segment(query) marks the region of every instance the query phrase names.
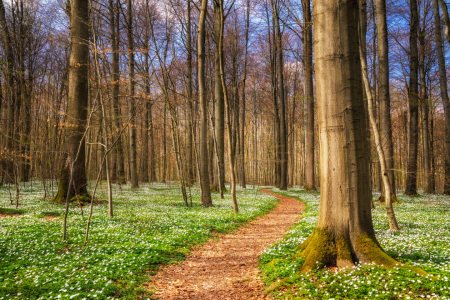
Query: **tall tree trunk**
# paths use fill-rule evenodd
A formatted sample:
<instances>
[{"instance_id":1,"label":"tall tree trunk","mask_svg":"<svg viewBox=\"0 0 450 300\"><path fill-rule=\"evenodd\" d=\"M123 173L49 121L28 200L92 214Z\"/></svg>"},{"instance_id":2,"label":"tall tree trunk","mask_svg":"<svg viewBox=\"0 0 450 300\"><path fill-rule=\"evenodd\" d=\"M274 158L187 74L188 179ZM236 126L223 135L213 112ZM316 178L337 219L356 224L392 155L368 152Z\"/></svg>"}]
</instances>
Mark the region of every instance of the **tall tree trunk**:
<instances>
[{"instance_id":1,"label":"tall tree trunk","mask_svg":"<svg viewBox=\"0 0 450 300\"><path fill-rule=\"evenodd\" d=\"M313 76L313 70L312 53L313 49L312 28L312 24L310 2L309 0L302 0L304 25L303 42L303 56L304 61L303 66L305 103L306 107L305 112L306 112L305 135L305 182L304 186L306 190L315 190L315 185L314 180L315 176L314 171L314 103Z\"/></svg>"},{"instance_id":2,"label":"tall tree trunk","mask_svg":"<svg viewBox=\"0 0 450 300\"><path fill-rule=\"evenodd\" d=\"M143 137L142 138L143 143L142 158L142 167L141 174L142 182L149 182L149 167L150 163L149 148L149 134L151 118L150 114L151 108L150 81L150 57L148 49L150 48L149 41L149 26L148 22L152 20L146 20L145 24L144 43L144 49L147 49L144 54L145 58L145 63L144 68L145 72L144 76L145 102L144 125ZM146 12L149 16L149 2L150 1L146 0Z\"/></svg>"},{"instance_id":3,"label":"tall tree trunk","mask_svg":"<svg viewBox=\"0 0 450 300\"><path fill-rule=\"evenodd\" d=\"M219 181L222 185L223 190L225 187L225 169L224 154L225 156L224 143L225 136L224 129L224 92L222 86L220 74L220 51L224 51L220 47L219 43L220 35L220 17L220 5L223 5L223 2L219 0L214 0L214 38L215 42L214 57L214 97L215 103L214 105L215 137L217 145L217 152L219 172L220 176Z\"/></svg>"},{"instance_id":4,"label":"tall tree trunk","mask_svg":"<svg viewBox=\"0 0 450 300\"><path fill-rule=\"evenodd\" d=\"M21 125L22 129L20 133L20 152L22 156L20 163L21 168L20 173L20 179L24 182L28 182L30 173L29 175L31 165L27 157L30 151L30 132L33 119L31 117L31 91L32 85L31 80L31 68L28 69L28 77L25 66L26 54L28 55L29 51L28 52L25 38L27 34L26 29L24 10L24 4L23 0L20 0L18 4L19 14L19 84L19 89L21 89L21 97L20 101L22 104Z\"/></svg>"},{"instance_id":5,"label":"tall tree trunk","mask_svg":"<svg viewBox=\"0 0 450 300\"><path fill-rule=\"evenodd\" d=\"M320 186L321 196L318 222L315 230L309 238L297 248L302 251L298 256L306 258L301 271L313 270L319 264L326 266L335 265L339 267L351 266L357 262L382 264L388 268L398 264L383 251L376 239L373 227L370 204L371 200L369 169L369 146L367 125L362 90L360 57L358 51L358 0L341 2L330 0L314 0L313 5L313 19L315 31L315 45L316 79L320 140L321 182Z\"/></svg>"},{"instance_id":6,"label":"tall tree trunk","mask_svg":"<svg viewBox=\"0 0 450 300\"><path fill-rule=\"evenodd\" d=\"M149 102L147 103L148 107L147 114L148 114L148 118L151 120L149 128L149 139L150 143L149 147L149 151L150 167L149 165L150 173L150 179L149 177L150 182L152 182L156 181L156 161L155 157L156 153L155 149L154 132L153 119L153 115L152 111L153 103Z\"/></svg>"},{"instance_id":7,"label":"tall tree trunk","mask_svg":"<svg viewBox=\"0 0 450 300\"><path fill-rule=\"evenodd\" d=\"M201 201L203 206L208 207L212 206L208 165L208 141L207 137L208 127L206 90L205 79L205 42L206 26L207 0L202 0L199 20L198 33L198 45L197 49L198 61L198 71L199 99L201 111L200 126L200 148L199 163L201 194Z\"/></svg>"},{"instance_id":8,"label":"tall tree trunk","mask_svg":"<svg viewBox=\"0 0 450 300\"><path fill-rule=\"evenodd\" d=\"M432 153L430 150L430 141L429 118L429 110L430 110L428 102L429 102L428 95L425 93L426 97L422 105L422 127L423 145L423 149L424 177L425 175L424 182L424 192L429 194L434 193L434 189L432 187L433 183L431 169L431 157Z\"/></svg>"},{"instance_id":9,"label":"tall tree trunk","mask_svg":"<svg viewBox=\"0 0 450 300\"><path fill-rule=\"evenodd\" d=\"M166 131L166 127L167 107L166 103L164 103L163 116L163 130L162 134L163 144L163 165L162 180L160 180L164 183L166 183L167 167L167 146Z\"/></svg>"},{"instance_id":10,"label":"tall tree trunk","mask_svg":"<svg viewBox=\"0 0 450 300\"><path fill-rule=\"evenodd\" d=\"M394 167L394 160L392 136L391 115L390 99L389 80L389 55L388 38L386 14L386 0L377 0L376 3L377 31L377 36L378 46L377 50L378 54L378 95L380 114L380 135L382 143L383 151L385 155L387 175L391 184L391 190L392 194L391 198L395 201L395 192Z\"/></svg>"},{"instance_id":11,"label":"tall tree trunk","mask_svg":"<svg viewBox=\"0 0 450 300\"><path fill-rule=\"evenodd\" d=\"M431 168L431 160L429 148L429 139L428 116L429 112L428 101L429 101L427 92L426 79L426 72L425 51L426 53L425 44L425 33L422 28L419 35L419 76L420 98L420 110L422 118L421 127L422 136L423 158L424 184L423 188L425 193L429 193L429 179Z\"/></svg>"},{"instance_id":12,"label":"tall tree trunk","mask_svg":"<svg viewBox=\"0 0 450 300\"><path fill-rule=\"evenodd\" d=\"M88 97L89 51L89 0L73 0L71 3L70 26L71 47L70 56L68 105L66 117L66 135L67 133L66 147L67 155L61 173L58 192L54 199L55 201L62 202L75 196L79 198L88 197L87 186L87 180L85 166L85 135L87 119Z\"/></svg>"},{"instance_id":13,"label":"tall tree trunk","mask_svg":"<svg viewBox=\"0 0 450 300\"><path fill-rule=\"evenodd\" d=\"M444 107L445 121L445 164L444 187L444 194L450 195L450 103L448 95L448 90L446 73L445 60L442 44L439 8L437 0L433 0L433 6L435 29L435 39L437 54L439 69L440 97L441 96Z\"/></svg>"},{"instance_id":14,"label":"tall tree trunk","mask_svg":"<svg viewBox=\"0 0 450 300\"><path fill-rule=\"evenodd\" d=\"M409 116L410 121L409 126L409 137L408 152L407 173L405 194L410 195L417 195L417 168L418 146L418 44L417 46L418 38L418 29L419 25L417 0L410 0L411 17L410 28L410 68L409 91Z\"/></svg>"},{"instance_id":15,"label":"tall tree trunk","mask_svg":"<svg viewBox=\"0 0 450 300\"><path fill-rule=\"evenodd\" d=\"M278 88L278 92L280 107L280 112L279 110L280 118L280 133L279 137L280 141L280 170L281 174L280 179L280 190L287 190L287 183L288 159L287 134L285 101L284 82L284 67L283 58L282 37L280 25L279 14L279 9L278 0L271 0L272 12L275 24L275 36L276 52L277 68Z\"/></svg>"},{"instance_id":16,"label":"tall tree trunk","mask_svg":"<svg viewBox=\"0 0 450 300\"><path fill-rule=\"evenodd\" d=\"M429 106L430 127L430 141L429 145L430 149L429 148L430 154L431 166L430 170L429 183L430 193L435 193L435 165L434 144L434 111L433 106Z\"/></svg>"},{"instance_id":17,"label":"tall tree trunk","mask_svg":"<svg viewBox=\"0 0 450 300\"><path fill-rule=\"evenodd\" d=\"M273 106L273 159L275 186L279 187L281 179L281 170L280 161L281 161L279 145L280 145L279 129L280 127L280 119L278 106L277 91L277 76L276 69L277 71L276 49L277 47L275 41L275 23L272 17L272 24L270 24L269 15L268 9L266 12L267 16L267 23L269 42L270 67L271 83L271 95Z\"/></svg>"},{"instance_id":18,"label":"tall tree trunk","mask_svg":"<svg viewBox=\"0 0 450 300\"><path fill-rule=\"evenodd\" d=\"M7 151L13 151L14 144L12 138L15 134L14 129L14 121L16 102L18 101L14 92L15 81L14 62L14 56L10 31L7 24L5 8L4 5L3 0L0 0L0 21L1 33L6 62L6 70L4 73L6 86L4 87L6 91L5 96L5 100L7 108L7 119L11 121L7 123L6 130L7 134L6 143L6 147ZM3 168L5 177L7 182L14 183L13 176L14 171L13 168L12 158L8 157L4 162Z\"/></svg>"},{"instance_id":19,"label":"tall tree trunk","mask_svg":"<svg viewBox=\"0 0 450 300\"><path fill-rule=\"evenodd\" d=\"M120 35L119 30L119 0L114 3L113 0L109 0L110 18L110 29L111 43L112 61L111 65L112 83L112 93L113 111L115 127L115 133L120 134L121 129L120 120L121 116L119 102L119 52L119 39ZM124 157L122 139L120 135L117 137L115 153L116 160L115 167L115 172L112 172L112 177L120 184L126 183L125 176Z\"/></svg>"},{"instance_id":20,"label":"tall tree trunk","mask_svg":"<svg viewBox=\"0 0 450 300\"><path fill-rule=\"evenodd\" d=\"M135 74L134 70L135 66L134 55L134 42L133 29L132 0L127 0L127 27L128 49L128 65L129 69L128 88L128 94L129 98L128 102L129 108L129 143L130 150L129 157L129 161L131 188L139 188L138 175L137 164L136 129L136 119L135 96Z\"/></svg>"},{"instance_id":21,"label":"tall tree trunk","mask_svg":"<svg viewBox=\"0 0 450 300\"><path fill-rule=\"evenodd\" d=\"M391 183L388 174L386 159L384 150L382 145L382 141L379 133L375 115L374 101L373 96L370 85L369 80L367 68L366 49L366 45L360 43L359 48L361 65L362 67L362 76L366 93L368 104L368 109L369 119L371 124L376 148L380 164L381 174L380 174L383 182L385 199L385 205L386 211L389 221L389 226L391 230L399 230L392 204L392 198Z\"/></svg>"},{"instance_id":22,"label":"tall tree trunk","mask_svg":"<svg viewBox=\"0 0 450 300\"><path fill-rule=\"evenodd\" d=\"M240 140L241 141L240 148L240 155L241 159L240 166L240 171L241 187L246 188L245 160L245 120L246 98L246 83L247 75L248 53L249 30L250 4L250 0L247 0L246 5L246 12L245 43L244 66L242 88L242 109L241 120L240 125L241 123Z\"/></svg>"},{"instance_id":23,"label":"tall tree trunk","mask_svg":"<svg viewBox=\"0 0 450 300\"><path fill-rule=\"evenodd\" d=\"M187 49L187 92L188 114L187 141L187 150L188 160L187 164L188 170L187 179L187 183L190 187L194 183L195 179L195 161L193 131L193 98L192 75L192 53L191 14L191 0L187 0L187 41L186 45Z\"/></svg>"},{"instance_id":24,"label":"tall tree trunk","mask_svg":"<svg viewBox=\"0 0 450 300\"><path fill-rule=\"evenodd\" d=\"M229 100L225 81L224 70L224 57L223 50L224 28L224 22L225 20L223 8L223 0L218 0L220 3L220 27L221 27L219 39L219 44L220 50L219 54L220 60L220 74L222 86L224 93L225 110L227 122L227 129L228 133L227 137L229 158L230 176L231 193L234 213L237 214L239 211L236 195L236 185L235 162L235 152L232 146L232 134L231 113Z\"/></svg>"}]
</instances>

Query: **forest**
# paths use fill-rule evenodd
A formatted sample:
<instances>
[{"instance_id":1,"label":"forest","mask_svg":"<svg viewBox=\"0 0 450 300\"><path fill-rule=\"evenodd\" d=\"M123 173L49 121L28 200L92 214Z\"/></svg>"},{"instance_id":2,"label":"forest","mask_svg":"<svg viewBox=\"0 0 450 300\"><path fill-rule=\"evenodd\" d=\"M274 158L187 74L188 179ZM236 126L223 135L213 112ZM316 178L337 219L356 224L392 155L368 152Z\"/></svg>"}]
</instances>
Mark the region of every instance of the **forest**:
<instances>
[{"instance_id":1,"label":"forest","mask_svg":"<svg viewBox=\"0 0 450 300\"><path fill-rule=\"evenodd\" d=\"M450 19L446 0L0 0L0 299L450 299L450 104L449 95Z\"/></svg>"}]
</instances>

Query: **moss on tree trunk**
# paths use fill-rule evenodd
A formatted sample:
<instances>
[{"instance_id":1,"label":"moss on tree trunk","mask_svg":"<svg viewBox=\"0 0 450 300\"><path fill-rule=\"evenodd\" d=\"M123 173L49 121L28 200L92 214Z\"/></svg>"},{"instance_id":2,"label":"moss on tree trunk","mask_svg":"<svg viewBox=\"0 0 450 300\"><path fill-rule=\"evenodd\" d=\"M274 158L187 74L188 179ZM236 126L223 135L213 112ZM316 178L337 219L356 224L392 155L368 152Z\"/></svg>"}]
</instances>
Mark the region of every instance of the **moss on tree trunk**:
<instances>
[{"instance_id":1,"label":"moss on tree trunk","mask_svg":"<svg viewBox=\"0 0 450 300\"><path fill-rule=\"evenodd\" d=\"M87 203L91 201L91 195L87 192L86 181L83 179L80 183L80 177L76 177L74 173L72 180L72 185L70 189L69 200L71 202L80 203ZM70 176L70 166L69 159L66 159L66 164L62 168L60 173L60 177L58 187L58 191L54 198L53 197L53 202L64 204L66 202L67 196L69 192Z\"/></svg>"}]
</instances>

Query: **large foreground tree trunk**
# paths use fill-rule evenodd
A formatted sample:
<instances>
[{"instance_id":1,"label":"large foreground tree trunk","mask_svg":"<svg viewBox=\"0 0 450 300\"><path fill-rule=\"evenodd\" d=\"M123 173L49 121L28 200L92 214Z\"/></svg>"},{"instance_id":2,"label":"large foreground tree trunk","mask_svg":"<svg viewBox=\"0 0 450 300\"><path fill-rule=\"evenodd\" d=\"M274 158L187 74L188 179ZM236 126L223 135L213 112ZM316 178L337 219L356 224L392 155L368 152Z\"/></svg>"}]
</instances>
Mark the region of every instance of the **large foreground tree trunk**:
<instances>
[{"instance_id":1,"label":"large foreground tree trunk","mask_svg":"<svg viewBox=\"0 0 450 300\"><path fill-rule=\"evenodd\" d=\"M87 191L87 180L85 166L85 140L84 136L86 128L88 100L88 83L89 61L89 27L88 0L73 0L71 4L70 26L71 44L69 75L69 83L68 104L66 122L67 127L66 130L67 137L66 146L67 155L62 170L57 194L54 200L60 202L65 202L67 197L71 198L76 195L79 199L89 198Z\"/></svg>"},{"instance_id":2,"label":"large foreground tree trunk","mask_svg":"<svg viewBox=\"0 0 450 300\"><path fill-rule=\"evenodd\" d=\"M314 0L313 5L313 19L315 31L316 85L320 136L321 186L321 197L318 222L315 231L300 247L299 257L306 258L301 271L308 271L320 264L327 266L334 265L341 267L352 266L355 262L366 263L374 262L388 267L398 264L383 251L376 239L373 227L371 211L371 198L369 168L369 141L367 135L367 124L362 89L358 34L358 0L345 1L323 0Z\"/></svg>"}]
</instances>

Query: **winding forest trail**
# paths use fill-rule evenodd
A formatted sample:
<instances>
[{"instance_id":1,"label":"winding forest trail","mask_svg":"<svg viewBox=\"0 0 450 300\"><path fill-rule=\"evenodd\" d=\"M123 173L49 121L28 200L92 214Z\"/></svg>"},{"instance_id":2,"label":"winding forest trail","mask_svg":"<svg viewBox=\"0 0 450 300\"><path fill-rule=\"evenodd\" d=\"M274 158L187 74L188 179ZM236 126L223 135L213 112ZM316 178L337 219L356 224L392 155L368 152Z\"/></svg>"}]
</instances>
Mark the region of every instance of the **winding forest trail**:
<instances>
[{"instance_id":1,"label":"winding forest trail","mask_svg":"<svg viewBox=\"0 0 450 300\"><path fill-rule=\"evenodd\" d=\"M169 265L162 268L153 278L149 284L156 292L152 297L159 299L267 299L271 297L263 293L263 284L257 275L259 271L258 266L258 259L264 249L283 238L289 228L297 222L305 207L303 203L294 198L283 196L266 189L261 192L276 196L280 201L276 207L267 214L245 225L234 233L220 236L218 240L210 240L205 244L193 250L188 258L178 265Z\"/></svg>"}]
</instances>

